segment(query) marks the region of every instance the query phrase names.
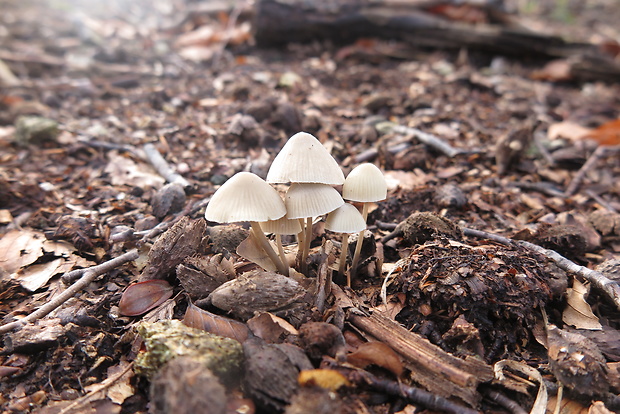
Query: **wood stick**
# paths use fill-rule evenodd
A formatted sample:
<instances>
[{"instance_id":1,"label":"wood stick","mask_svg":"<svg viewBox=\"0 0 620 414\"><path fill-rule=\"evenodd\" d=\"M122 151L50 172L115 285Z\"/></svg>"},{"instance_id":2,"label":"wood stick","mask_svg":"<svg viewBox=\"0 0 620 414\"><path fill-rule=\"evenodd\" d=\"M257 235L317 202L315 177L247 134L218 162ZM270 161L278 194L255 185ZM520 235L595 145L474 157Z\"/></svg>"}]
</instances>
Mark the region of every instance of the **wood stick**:
<instances>
[{"instance_id":1,"label":"wood stick","mask_svg":"<svg viewBox=\"0 0 620 414\"><path fill-rule=\"evenodd\" d=\"M470 236L482 238L487 238L506 245L518 245L540 254L554 261L556 265L567 272L579 275L591 283L596 288L603 292L614 304L620 311L620 286L617 282L610 279L602 273L577 264L566 258L553 250L547 249L535 244L525 241L516 241L494 234L474 229L462 228L463 232L466 236Z\"/></svg>"},{"instance_id":2,"label":"wood stick","mask_svg":"<svg viewBox=\"0 0 620 414\"><path fill-rule=\"evenodd\" d=\"M418 141L442 153L451 158L460 154L470 153L473 151L455 148L442 139L432 134L422 131L418 129L399 125L397 125L392 130L396 133L414 136Z\"/></svg>"},{"instance_id":3,"label":"wood stick","mask_svg":"<svg viewBox=\"0 0 620 414\"><path fill-rule=\"evenodd\" d=\"M617 152L620 152L620 145L614 146L605 146L601 145L595 150L585 163L575 175L567 188L565 192L565 196L568 197L572 196L575 193L589 171L594 168L600 159Z\"/></svg>"},{"instance_id":4,"label":"wood stick","mask_svg":"<svg viewBox=\"0 0 620 414\"><path fill-rule=\"evenodd\" d=\"M95 266L75 271L73 272L82 272L81 278L57 296L27 316L19 320L0 326L0 334L8 332L15 329L18 329L29 323L33 322L45 316L63 304L63 303L90 284L96 277L130 261L137 259L139 255L137 250L133 249L127 253Z\"/></svg>"},{"instance_id":5,"label":"wood stick","mask_svg":"<svg viewBox=\"0 0 620 414\"><path fill-rule=\"evenodd\" d=\"M146 143L143 148L146 155L147 159L160 175L170 183L177 183L185 187L190 187L191 185L185 178L173 171L173 170L168 163L152 143Z\"/></svg>"}]
</instances>

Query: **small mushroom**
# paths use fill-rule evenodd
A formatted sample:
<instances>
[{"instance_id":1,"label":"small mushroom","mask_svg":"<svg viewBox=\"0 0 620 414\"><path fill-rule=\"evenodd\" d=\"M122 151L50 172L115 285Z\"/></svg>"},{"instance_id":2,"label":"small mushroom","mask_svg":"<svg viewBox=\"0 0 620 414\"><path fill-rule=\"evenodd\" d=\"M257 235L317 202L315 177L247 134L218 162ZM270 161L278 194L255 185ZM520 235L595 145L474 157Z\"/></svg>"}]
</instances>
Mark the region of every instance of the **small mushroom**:
<instances>
[{"instance_id":1,"label":"small mushroom","mask_svg":"<svg viewBox=\"0 0 620 414\"><path fill-rule=\"evenodd\" d=\"M344 175L336 161L318 139L306 132L299 132L290 138L275 158L267 174L267 183L285 183L339 185L344 184ZM302 271L305 272L305 260L308 255L312 233L311 224L313 215L296 215L297 218L305 218L305 228L299 238L299 249L302 253L301 258ZM325 214L340 206L343 202L314 216ZM294 218L289 211L287 217ZM300 204L306 204L305 200Z\"/></svg>"},{"instance_id":2,"label":"small mushroom","mask_svg":"<svg viewBox=\"0 0 620 414\"><path fill-rule=\"evenodd\" d=\"M270 183L318 183L334 185L342 185L345 181L343 173L336 161L329 153L325 147L311 134L304 132L299 132L291 137L283 147L273 161L268 173L266 181Z\"/></svg>"},{"instance_id":3,"label":"small mushroom","mask_svg":"<svg viewBox=\"0 0 620 414\"><path fill-rule=\"evenodd\" d=\"M277 191L256 175L248 172L241 172L236 174L223 184L213 195L205 211L205 218L210 221L225 223L249 221L253 232L258 242L280 273L288 276L288 266L282 262L272 247L264 233L259 222L278 219L286 215L286 208Z\"/></svg>"},{"instance_id":4,"label":"small mushroom","mask_svg":"<svg viewBox=\"0 0 620 414\"><path fill-rule=\"evenodd\" d=\"M325 227L328 230L339 233L343 233L340 260L338 271L341 276L344 272L348 248L348 242L349 234L363 231L366 227L366 223L360 212L351 204L346 203L341 206L327 215ZM351 287L351 278L349 272L347 275L347 285Z\"/></svg>"},{"instance_id":5,"label":"small mushroom","mask_svg":"<svg viewBox=\"0 0 620 414\"><path fill-rule=\"evenodd\" d=\"M297 235L303 230L298 219L290 219L285 216L276 220L272 220L261 223L261 227L265 233L271 233L275 235L277 245L279 254L282 261L285 265L288 265L288 261L285 254L282 243L281 235Z\"/></svg>"},{"instance_id":6,"label":"small mushroom","mask_svg":"<svg viewBox=\"0 0 620 414\"><path fill-rule=\"evenodd\" d=\"M285 204L287 212L287 217L291 219L299 219L301 225L303 226L305 218L305 231L303 237L300 241L301 260L302 272L305 272L305 264L309 251L312 235L312 218L318 216L329 213L345 203L338 191L329 185L323 184L311 184L293 183L287 191L285 199Z\"/></svg>"},{"instance_id":7,"label":"small mushroom","mask_svg":"<svg viewBox=\"0 0 620 414\"><path fill-rule=\"evenodd\" d=\"M357 166L350 172L345 181L343 187L343 199L363 203L362 212L362 216L365 222L367 220L369 203L378 201L385 200L387 196L387 184L381 171L373 164L365 163ZM363 241L364 230L362 230L359 235L351 267L351 271L354 276L360 255Z\"/></svg>"}]
</instances>

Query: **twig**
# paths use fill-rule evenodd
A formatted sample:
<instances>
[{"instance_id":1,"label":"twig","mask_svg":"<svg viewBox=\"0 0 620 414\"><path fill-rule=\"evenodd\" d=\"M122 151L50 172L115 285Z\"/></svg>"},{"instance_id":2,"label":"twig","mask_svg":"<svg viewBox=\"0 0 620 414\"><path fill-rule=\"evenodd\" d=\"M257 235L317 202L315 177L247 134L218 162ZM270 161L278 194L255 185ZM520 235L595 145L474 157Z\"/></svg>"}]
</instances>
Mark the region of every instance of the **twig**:
<instances>
[{"instance_id":1,"label":"twig","mask_svg":"<svg viewBox=\"0 0 620 414\"><path fill-rule=\"evenodd\" d=\"M78 408L89 402L93 396L111 386L117 382L121 378L133 367L133 361L124 368L119 372L113 375L102 382L95 387L89 392L85 395L79 398L67 406L62 409L58 414L66 414L73 410Z\"/></svg>"},{"instance_id":2,"label":"twig","mask_svg":"<svg viewBox=\"0 0 620 414\"><path fill-rule=\"evenodd\" d=\"M435 149L451 158L460 154L471 153L471 151L462 149L455 148L437 136L424 132L418 129L399 125L393 127L392 131L399 134L408 135L412 135L420 142Z\"/></svg>"},{"instance_id":3,"label":"twig","mask_svg":"<svg viewBox=\"0 0 620 414\"><path fill-rule=\"evenodd\" d=\"M483 395L492 401L505 408L514 414L527 414L528 412L524 409L515 401L509 398L503 394L497 391L490 389L483 389Z\"/></svg>"},{"instance_id":4,"label":"twig","mask_svg":"<svg viewBox=\"0 0 620 414\"><path fill-rule=\"evenodd\" d=\"M366 372L357 371L355 376L350 374L349 379L360 384L367 385L372 389L380 391L403 398L409 402L421 405L432 411L453 413L457 414L478 414L478 411L469 408L455 403L438 395L433 394L421 388L413 387L391 380L379 378Z\"/></svg>"},{"instance_id":5,"label":"twig","mask_svg":"<svg viewBox=\"0 0 620 414\"><path fill-rule=\"evenodd\" d=\"M53 299L32 313L22 319L0 326L0 334L8 332L14 329L18 329L29 323L39 319L45 316L60 306L66 301L93 281L96 277L109 271L127 262L137 259L139 255L137 250L134 249L122 255L108 261L95 266L70 272L75 275L82 274L81 278Z\"/></svg>"},{"instance_id":6,"label":"twig","mask_svg":"<svg viewBox=\"0 0 620 414\"><path fill-rule=\"evenodd\" d=\"M516 243L520 245L545 256L551 259L562 269L568 272L576 274L589 281L594 286L606 294L613 302L620 311L620 285L616 282L608 278L602 273L576 264L556 252L526 241L517 241Z\"/></svg>"},{"instance_id":7,"label":"twig","mask_svg":"<svg viewBox=\"0 0 620 414\"><path fill-rule=\"evenodd\" d=\"M586 194L599 204L608 210L613 213L617 213L617 209L616 209L608 202L601 197L601 196L590 189L589 189L585 191Z\"/></svg>"},{"instance_id":8,"label":"twig","mask_svg":"<svg viewBox=\"0 0 620 414\"><path fill-rule=\"evenodd\" d=\"M153 238L166 231L180 220L185 216L189 216L194 214L207 205L212 197L207 198L192 204L188 204L174 219L164 222L160 223L151 229L140 232L136 232L135 235L142 235L142 242Z\"/></svg>"},{"instance_id":9,"label":"twig","mask_svg":"<svg viewBox=\"0 0 620 414\"><path fill-rule=\"evenodd\" d=\"M602 273L579 265L573 262L554 251L526 241L515 241L501 236L478 230L462 228L464 235L490 239L506 245L518 245L540 254L554 261L556 265L567 272L578 275L589 281L595 287L604 292L620 311L620 285L616 282L608 278Z\"/></svg>"},{"instance_id":10,"label":"twig","mask_svg":"<svg viewBox=\"0 0 620 414\"><path fill-rule=\"evenodd\" d=\"M576 173L568 187L567 187L565 192L565 196L568 197L574 194L577 190L581 183L584 179L586 174L597 164L600 159L612 154L616 152L620 152L620 145L614 146L607 146L601 145L596 149L577 173Z\"/></svg>"},{"instance_id":11,"label":"twig","mask_svg":"<svg viewBox=\"0 0 620 414\"><path fill-rule=\"evenodd\" d=\"M184 178L173 170L153 144L148 143L143 146L147 159L160 175L170 183L178 183L184 187L188 187L192 185Z\"/></svg>"}]
</instances>

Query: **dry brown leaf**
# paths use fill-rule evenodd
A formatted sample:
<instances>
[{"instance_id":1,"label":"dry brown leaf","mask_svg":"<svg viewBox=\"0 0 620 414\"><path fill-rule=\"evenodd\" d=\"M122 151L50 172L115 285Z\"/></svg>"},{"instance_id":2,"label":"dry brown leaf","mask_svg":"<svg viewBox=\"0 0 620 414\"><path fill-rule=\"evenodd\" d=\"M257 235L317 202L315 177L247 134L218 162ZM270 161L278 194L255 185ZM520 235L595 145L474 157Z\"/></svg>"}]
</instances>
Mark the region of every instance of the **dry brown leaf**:
<instances>
[{"instance_id":1,"label":"dry brown leaf","mask_svg":"<svg viewBox=\"0 0 620 414\"><path fill-rule=\"evenodd\" d=\"M247 321L248 326L254 335L259 337L269 343L281 343L288 335L297 335L299 334L298 330L287 321L268 312L264 312L254 317Z\"/></svg>"},{"instance_id":2,"label":"dry brown leaf","mask_svg":"<svg viewBox=\"0 0 620 414\"><path fill-rule=\"evenodd\" d=\"M120 155L115 151L108 152L108 164L104 170L110 177L112 185L127 185L131 187L139 187L145 189L150 187L158 189L164 185L165 179L158 174L147 164L138 164L131 159L127 157Z\"/></svg>"},{"instance_id":3,"label":"dry brown leaf","mask_svg":"<svg viewBox=\"0 0 620 414\"><path fill-rule=\"evenodd\" d=\"M495 378L504 386L509 389L528 394L531 384L528 380L534 380L539 383L539 387L536 399L532 408L529 414L545 414L548 400L548 394L546 386L542 376L540 372L522 362L511 360L500 360L494 366ZM513 371L518 373L527 378L527 380L517 375L506 375L504 371Z\"/></svg>"},{"instance_id":4,"label":"dry brown leaf","mask_svg":"<svg viewBox=\"0 0 620 414\"><path fill-rule=\"evenodd\" d=\"M535 80L543 80L555 82L562 81L567 81L572 79L571 68L571 64L567 60L563 59L553 60L547 63L542 69L536 70L531 73L531 78Z\"/></svg>"},{"instance_id":5,"label":"dry brown leaf","mask_svg":"<svg viewBox=\"0 0 620 414\"><path fill-rule=\"evenodd\" d=\"M404 368L402 362L394 350L387 345L381 342L368 342L359 346L357 350L347 355L347 362L348 362L358 367L363 368L369 365L375 365L386 369L393 373L398 377L403 374Z\"/></svg>"},{"instance_id":6,"label":"dry brown leaf","mask_svg":"<svg viewBox=\"0 0 620 414\"><path fill-rule=\"evenodd\" d=\"M234 339L242 343L246 340L249 334L249 329L245 324L235 320L211 313L198 307L191 302L186 311L183 321L185 325L193 328L200 329L213 334L229 338Z\"/></svg>"},{"instance_id":7,"label":"dry brown leaf","mask_svg":"<svg viewBox=\"0 0 620 414\"><path fill-rule=\"evenodd\" d=\"M602 326L596 316L592 311L590 305L586 302L585 297L588 293L588 288L575 278L572 288L567 289L567 305L563 313L562 318L563 322L578 329L597 330L602 330Z\"/></svg>"},{"instance_id":8,"label":"dry brown leaf","mask_svg":"<svg viewBox=\"0 0 620 414\"><path fill-rule=\"evenodd\" d=\"M150 310L155 308L173 296L173 288L167 281L160 279L153 279L130 285L123 293L119 303L119 308L120 314L127 316L135 316L143 314Z\"/></svg>"},{"instance_id":9,"label":"dry brown leaf","mask_svg":"<svg viewBox=\"0 0 620 414\"><path fill-rule=\"evenodd\" d=\"M43 255L43 249L46 239L43 233L25 230L11 230L0 239L0 269L9 274L11 274L23 267L35 262L39 257Z\"/></svg>"},{"instance_id":10,"label":"dry brown leaf","mask_svg":"<svg viewBox=\"0 0 620 414\"><path fill-rule=\"evenodd\" d=\"M590 131L590 133L585 137L595 141L601 145L606 145L611 146L620 145L620 118L612 121L605 123L601 125L595 129Z\"/></svg>"},{"instance_id":11,"label":"dry brown leaf","mask_svg":"<svg viewBox=\"0 0 620 414\"><path fill-rule=\"evenodd\" d=\"M559 414L585 414L588 412L588 408L578 402L574 400L568 399L565 395L560 402L560 409ZM557 396L550 396L547 407L547 413L553 413L556 408L557 402Z\"/></svg>"},{"instance_id":12,"label":"dry brown leaf","mask_svg":"<svg viewBox=\"0 0 620 414\"><path fill-rule=\"evenodd\" d=\"M578 124L568 121L551 124L548 128L547 135L548 139L553 140L563 138L573 141L577 141L582 139L589 134L592 130L584 127Z\"/></svg>"}]
</instances>

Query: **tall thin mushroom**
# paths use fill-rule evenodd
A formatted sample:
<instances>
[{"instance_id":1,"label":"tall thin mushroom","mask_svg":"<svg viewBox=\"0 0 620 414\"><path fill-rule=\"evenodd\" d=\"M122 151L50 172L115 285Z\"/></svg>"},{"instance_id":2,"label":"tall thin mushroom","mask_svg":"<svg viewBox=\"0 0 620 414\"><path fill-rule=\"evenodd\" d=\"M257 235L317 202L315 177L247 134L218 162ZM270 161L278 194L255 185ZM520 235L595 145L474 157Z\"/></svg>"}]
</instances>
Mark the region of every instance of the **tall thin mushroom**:
<instances>
[{"instance_id":1,"label":"tall thin mushroom","mask_svg":"<svg viewBox=\"0 0 620 414\"><path fill-rule=\"evenodd\" d=\"M227 223L249 221L254 234L258 242L280 273L288 276L288 265L282 262L265 235L259 222L278 219L286 215L286 207L276 190L255 174L247 172L241 172L236 174L223 184L213 195L205 211L205 219L220 223Z\"/></svg>"},{"instance_id":2,"label":"tall thin mushroom","mask_svg":"<svg viewBox=\"0 0 620 414\"><path fill-rule=\"evenodd\" d=\"M327 215L325 223L325 229L342 234L342 242L339 266L338 271L340 275L344 275L348 248L349 234L356 233L363 231L366 227L366 222L356 207L350 204L346 203L341 206ZM350 272L347 275L347 285L351 287L351 277Z\"/></svg>"},{"instance_id":3,"label":"tall thin mushroom","mask_svg":"<svg viewBox=\"0 0 620 414\"><path fill-rule=\"evenodd\" d=\"M285 216L276 220L272 220L261 223L264 233L271 233L275 235L278 252L283 263L288 266L288 261L285 254L281 239L281 235L294 235L298 234L303 230L298 219L290 219Z\"/></svg>"},{"instance_id":4,"label":"tall thin mushroom","mask_svg":"<svg viewBox=\"0 0 620 414\"><path fill-rule=\"evenodd\" d=\"M308 256L312 233L312 218L326 214L334 210L345 203L338 191L326 184L311 184L293 183L288 190L285 197L285 204L287 212L287 217L293 219L300 219L300 223L305 219L306 222L303 246L300 247L302 272L305 273L305 261Z\"/></svg>"},{"instance_id":5,"label":"tall thin mushroom","mask_svg":"<svg viewBox=\"0 0 620 414\"><path fill-rule=\"evenodd\" d=\"M385 200L387 196L387 184L382 172L373 164L365 163L359 165L350 172L345 181L343 187L343 199L363 203L362 210L362 216L365 223L368 215L368 208L371 202L375 202ZM361 230L359 234L351 266L351 271L353 277L355 275L360 256L365 230Z\"/></svg>"},{"instance_id":6,"label":"tall thin mushroom","mask_svg":"<svg viewBox=\"0 0 620 414\"><path fill-rule=\"evenodd\" d=\"M276 156L268 172L266 181L270 183L288 183L309 184L342 185L344 181L344 175L338 164L323 145L311 134L304 132L299 132L291 137ZM308 254L312 233L312 215L298 216L305 227L301 236L299 249L302 253L302 267L305 267L305 259ZM326 214L329 210L316 215ZM289 213L288 218L293 218ZM332 210L338 207L339 205L332 208Z\"/></svg>"}]
</instances>

